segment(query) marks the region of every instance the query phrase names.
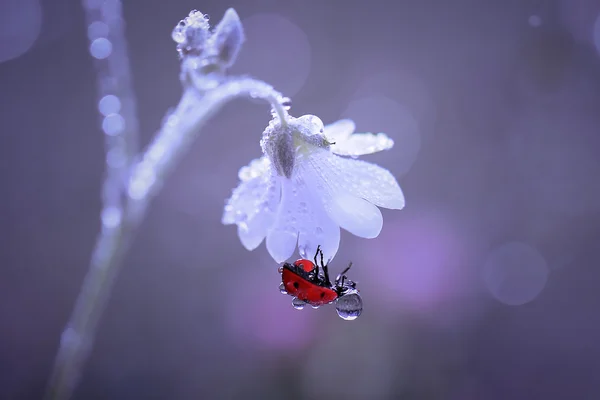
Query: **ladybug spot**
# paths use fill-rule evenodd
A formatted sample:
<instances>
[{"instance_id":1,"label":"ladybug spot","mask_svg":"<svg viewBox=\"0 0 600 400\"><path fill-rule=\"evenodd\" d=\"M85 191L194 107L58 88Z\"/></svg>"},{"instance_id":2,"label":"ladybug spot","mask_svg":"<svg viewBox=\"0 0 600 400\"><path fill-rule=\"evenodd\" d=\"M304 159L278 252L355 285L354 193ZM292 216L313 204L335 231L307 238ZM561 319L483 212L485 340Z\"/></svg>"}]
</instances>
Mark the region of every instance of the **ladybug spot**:
<instances>
[{"instance_id":1,"label":"ladybug spot","mask_svg":"<svg viewBox=\"0 0 600 400\"><path fill-rule=\"evenodd\" d=\"M321 292L320 295L321 298L324 298L325 296L325 292Z\"/></svg>"},{"instance_id":2,"label":"ladybug spot","mask_svg":"<svg viewBox=\"0 0 600 400\"><path fill-rule=\"evenodd\" d=\"M299 287L299 283L297 282L293 282L293 284L294 288L298 289Z\"/></svg>"}]
</instances>

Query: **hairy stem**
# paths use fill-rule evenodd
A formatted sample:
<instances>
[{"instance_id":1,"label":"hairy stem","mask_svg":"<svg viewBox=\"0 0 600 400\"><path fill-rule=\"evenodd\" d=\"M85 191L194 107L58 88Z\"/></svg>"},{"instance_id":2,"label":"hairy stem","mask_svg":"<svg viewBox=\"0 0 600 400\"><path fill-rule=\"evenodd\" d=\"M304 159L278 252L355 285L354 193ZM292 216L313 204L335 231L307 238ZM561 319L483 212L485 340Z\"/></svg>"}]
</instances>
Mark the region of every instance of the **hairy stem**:
<instances>
[{"instance_id":1,"label":"hairy stem","mask_svg":"<svg viewBox=\"0 0 600 400\"><path fill-rule=\"evenodd\" d=\"M102 228L97 240L90 266L77 299L75 307L61 338L60 345L46 395L46 399L67 399L71 397L78 383L84 364L92 349L96 329L109 298L112 287L129 245L143 220L147 208L151 200L159 191L164 181L194 141L204 123L227 102L238 97L260 98L271 104L282 125L286 125L288 116L285 108L282 104L283 96L266 83L248 78L231 78L207 90L198 86L186 88L178 105L165 119L160 130L143 155L137 157L131 151L136 142L136 123L133 113L122 114L126 126L116 134L112 131L106 133L107 170L103 190ZM115 70L102 65L98 67L101 82L105 76L118 76L128 69L126 53L114 53L119 58L118 62L109 63ZM110 89L100 88L101 97L108 93L119 93L129 103L130 111L134 109L134 97L128 95L126 81L123 86L118 85ZM120 44L125 48L121 29L116 29L112 34L113 48ZM99 15L96 10L87 9L89 22ZM120 5L119 0L113 0L107 3ZM120 13L120 6L112 10Z\"/></svg>"}]
</instances>

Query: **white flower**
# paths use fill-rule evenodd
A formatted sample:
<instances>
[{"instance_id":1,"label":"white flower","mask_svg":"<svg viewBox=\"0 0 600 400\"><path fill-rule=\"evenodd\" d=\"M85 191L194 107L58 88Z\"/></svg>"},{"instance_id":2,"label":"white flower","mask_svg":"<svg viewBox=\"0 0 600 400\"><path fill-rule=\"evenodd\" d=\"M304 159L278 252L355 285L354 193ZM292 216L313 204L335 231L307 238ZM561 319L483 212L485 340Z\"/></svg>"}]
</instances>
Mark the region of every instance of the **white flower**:
<instances>
[{"instance_id":1,"label":"white flower","mask_svg":"<svg viewBox=\"0 0 600 400\"><path fill-rule=\"evenodd\" d=\"M355 159L355 157L388 149L393 146L393 141L384 134L354 133L355 126L351 120L341 120L325 127L317 116L306 115L296 119L291 117L283 127L276 117L265 130L261 143L264 155L239 170L240 185L234 191L226 206L222 220L223 224L236 224L241 242L249 251L257 248L266 236L266 248L277 263L283 262L292 256L297 245L301 256L311 258L320 244L326 259L332 259L338 250L340 238L340 227L359 237L374 238L381 232L383 221L381 213L377 206L392 209L402 209L405 203L403 194L396 180L389 171L371 163Z\"/></svg>"}]
</instances>

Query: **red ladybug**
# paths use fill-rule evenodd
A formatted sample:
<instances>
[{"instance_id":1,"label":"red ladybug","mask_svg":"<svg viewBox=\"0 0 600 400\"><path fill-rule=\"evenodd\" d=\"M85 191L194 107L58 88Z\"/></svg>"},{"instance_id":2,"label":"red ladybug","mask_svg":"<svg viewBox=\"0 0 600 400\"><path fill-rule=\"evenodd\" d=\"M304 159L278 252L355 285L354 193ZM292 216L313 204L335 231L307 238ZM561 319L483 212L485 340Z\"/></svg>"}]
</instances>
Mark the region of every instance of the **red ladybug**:
<instances>
[{"instance_id":1,"label":"red ladybug","mask_svg":"<svg viewBox=\"0 0 600 400\"><path fill-rule=\"evenodd\" d=\"M352 263L337 277L333 285L330 280L327 266L323 260L323 252L318 245L313 262L307 259L299 259L292 264L286 263L278 269L283 278L280 287L282 293L294 296L292 303L296 309L303 309L306 303L315 308L335 301L338 314L341 318L348 320L356 319L362 313L362 300L355 283L347 278L346 273L351 268ZM316 258L320 254L320 268Z\"/></svg>"}]
</instances>

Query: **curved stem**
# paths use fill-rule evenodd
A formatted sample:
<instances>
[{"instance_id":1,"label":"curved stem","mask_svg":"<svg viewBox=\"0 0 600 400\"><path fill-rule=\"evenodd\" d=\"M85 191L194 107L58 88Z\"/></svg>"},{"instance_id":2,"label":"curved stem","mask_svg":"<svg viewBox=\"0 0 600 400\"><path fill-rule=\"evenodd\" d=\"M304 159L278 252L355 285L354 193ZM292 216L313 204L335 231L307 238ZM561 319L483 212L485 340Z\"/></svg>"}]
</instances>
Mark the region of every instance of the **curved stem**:
<instances>
[{"instance_id":1,"label":"curved stem","mask_svg":"<svg viewBox=\"0 0 600 400\"><path fill-rule=\"evenodd\" d=\"M287 123L287 112L279 100L283 97L266 83L248 78L239 78L230 80L202 94L192 88L186 89L178 106L165 120L162 127L140 161L132 169L128 189L128 201L121 217L113 220L107 218L103 220L103 227L96 244L91 264L76 302L75 308L63 333L58 354L46 397L54 399L66 399L70 398L78 382L82 368L91 350L97 326L110 295L111 288L129 244L142 221L150 201L159 191L162 184L197 136L203 124L227 102L238 97L247 96L263 99L271 104L278 114L282 125Z\"/></svg>"}]
</instances>

